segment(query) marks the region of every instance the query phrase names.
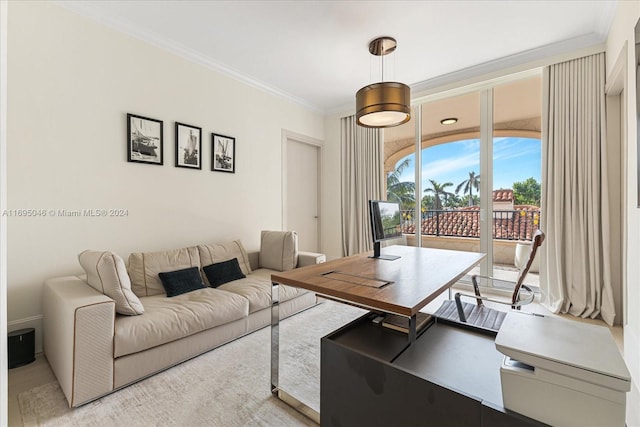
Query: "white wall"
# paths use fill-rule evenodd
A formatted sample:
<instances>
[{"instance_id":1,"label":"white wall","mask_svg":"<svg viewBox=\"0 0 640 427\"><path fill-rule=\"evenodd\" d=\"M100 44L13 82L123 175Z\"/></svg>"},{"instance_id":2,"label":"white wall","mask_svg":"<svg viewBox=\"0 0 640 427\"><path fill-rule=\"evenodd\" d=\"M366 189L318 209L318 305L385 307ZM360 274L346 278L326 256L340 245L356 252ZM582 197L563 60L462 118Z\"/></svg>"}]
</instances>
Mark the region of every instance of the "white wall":
<instances>
[{"instance_id":1,"label":"white wall","mask_svg":"<svg viewBox=\"0 0 640 427\"><path fill-rule=\"evenodd\" d=\"M640 1L621 1L607 39L607 76L611 75L617 59L622 54L627 56L626 82L626 129L627 149L621 158L626 159L626 165L621 165L627 170L625 191L627 203L626 216L626 240L627 254L625 262L626 294L627 319L624 328L624 352L625 360L633 378L632 392L627 396L627 426L640 426L640 394L638 385L640 381L640 288L638 280L640 276L640 265L638 261L640 254L640 210L637 206L637 171L639 166L637 162L637 135L635 78L634 28L640 16ZM628 51L623 51L626 42Z\"/></svg>"},{"instance_id":2,"label":"white wall","mask_svg":"<svg viewBox=\"0 0 640 427\"><path fill-rule=\"evenodd\" d=\"M281 228L281 129L324 140L324 116L195 64L50 3L40 2L10 2L8 81L8 209L128 209L127 217L8 217L8 310L9 330L41 325L41 289L44 278L81 272L76 255L84 249L111 249L126 258L130 252L169 249L193 244L240 238L248 249L258 249L260 230ZM134 113L164 121L164 166L157 166L126 162L126 113ZM175 168L175 120L203 128L202 170ZM236 137L236 174L211 172L211 131Z\"/></svg>"}]
</instances>

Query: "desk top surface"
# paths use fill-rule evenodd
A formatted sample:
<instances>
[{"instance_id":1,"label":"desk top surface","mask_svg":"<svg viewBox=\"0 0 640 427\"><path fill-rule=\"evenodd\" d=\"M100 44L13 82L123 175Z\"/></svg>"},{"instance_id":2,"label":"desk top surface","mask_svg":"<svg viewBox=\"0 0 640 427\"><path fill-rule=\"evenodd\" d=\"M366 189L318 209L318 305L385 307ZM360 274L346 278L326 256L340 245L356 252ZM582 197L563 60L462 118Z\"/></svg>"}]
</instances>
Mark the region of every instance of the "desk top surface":
<instances>
[{"instance_id":1,"label":"desk top surface","mask_svg":"<svg viewBox=\"0 0 640 427\"><path fill-rule=\"evenodd\" d=\"M395 313L408 316L415 314L423 307L465 275L486 256L482 253L402 246L390 246L383 249L383 254L396 255L402 257L393 261L369 258L370 253L364 253L327 262L279 273L272 274L272 281L305 289L324 295L382 311Z\"/></svg>"}]
</instances>

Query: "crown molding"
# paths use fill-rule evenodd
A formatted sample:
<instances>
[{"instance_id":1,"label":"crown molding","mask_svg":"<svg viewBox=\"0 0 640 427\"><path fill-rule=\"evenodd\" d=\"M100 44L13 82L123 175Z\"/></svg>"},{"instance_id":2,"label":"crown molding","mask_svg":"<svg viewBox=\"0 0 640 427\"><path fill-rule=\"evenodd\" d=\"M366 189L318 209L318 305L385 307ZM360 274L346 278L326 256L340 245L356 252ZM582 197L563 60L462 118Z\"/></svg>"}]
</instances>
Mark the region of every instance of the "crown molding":
<instances>
[{"instance_id":1,"label":"crown molding","mask_svg":"<svg viewBox=\"0 0 640 427\"><path fill-rule=\"evenodd\" d=\"M616 15L618 3L617 1L615 2L611 2L606 10L606 12L601 15L598 24L597 22L595 33L601 37L602 41L606 40Z\"/></svg>"},{"instance_id":2,"label":"crown molding","mask_svg":"<svg viewBox=\"0 0 640 427\"><path fill-rule=\"evenodd\" d=\"M476 65L419 82L410 85L414 103L422 101L422 98L438 93L477 84L481 81L485 82L512 74L572 59L605 50L604 44L607 33L615 16L615 7L610 7L597 24L596 32L532 49ZM355 104L351 103L325 109L306 100L279 89L225 65L217 62L201 53L153 32L141 29L123 19L116 19L104 15L92 2L68 0L56 0L55 3L68 10L147 43L257 89L301 106L313 112L326 116L341 114L349 115L353 113Z\"/></svg>"},{"instance_id":3,"label":"crown molding","mask_svg":"<svg viewBox=\"0 0 640 427\"><path fill-rule=\"evenodd\" d=\"M521 73L534 69L600 52L605 51L604 39L598 34L593 33L570 39L528 50L436 77L411 85L412 93L417 95L414 99L443 91L479 83L487 83L492 80L506 79L508 75Z\"/></svg>"},{"instance_id":4,"label":"crown molding","mask_svg":"<svg viewBox=\"0 0 640 427\"><path fill-rule=\"evenodd\" d=\"M182 58L217 72L225 76L267 93L301 106L315 113L325 114L324 109L301 98L286 92L225 65L217 62L197 51L167 38L157 33L142 29L125 20L108 17L101 13L100 9L90 2L67 0L56 0L54 3L70 11L106 26L176 55Z\"/></svg>"}]
</instances>

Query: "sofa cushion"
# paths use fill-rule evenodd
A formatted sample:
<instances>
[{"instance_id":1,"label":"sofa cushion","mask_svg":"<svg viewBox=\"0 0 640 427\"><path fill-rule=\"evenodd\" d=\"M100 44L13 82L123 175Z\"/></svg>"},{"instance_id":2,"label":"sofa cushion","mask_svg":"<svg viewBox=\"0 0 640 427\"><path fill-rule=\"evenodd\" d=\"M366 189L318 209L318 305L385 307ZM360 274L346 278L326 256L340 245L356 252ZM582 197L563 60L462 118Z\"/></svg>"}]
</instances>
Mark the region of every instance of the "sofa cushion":
<instances>
[{"instance_id":1,"label":"sofa cushion","mask_svg":"<svg viewBox=\"0 0 640 427\"><path fill-rule=\"evenodd\" d=\"M235 241L219 243L215 244L199 245L197 247L199 254L201 265L205 266L236 258L237 258L243 274L247 275L251 273L249 258L240 240L235 240ZM208 281L205 276L205 282L209 285Z\"/></svg>"},{"instance_id":2,"label":"sofa cushion","mask_svg":"<svg viewBox=\"0 0 640 427\"><path fill-rule=\"evenodd\" d=\"M211 287L216 287L235 280L242 279L246 277L240 268L237 257L230 260L212 264L203 267L203 271Z\"/></svg>"},{"instance_id":3,"label":"sofa cushion","mask_svg":"<svg viewBox=\"0 0 640 427\"><path fill-rule=\"evenodd\" d=\"M249 304L249 314L271 306L271 283L267 282L253 274L252 274L243 279L237 280L221 285L218 289L234 293L240 295L248 300Z\"/></svg>"},{"instance_id":4,"label":"sofa cushion","mask_svg":"<svg viewBox=\"0 0 640 427\"><path fill-rule=\"evenodd\" d=\"M196 267L192 267L184 269L168 272L160 272L159 277L168 297L172 297L196 290L204 288L204 284L198 268Z\"/></svg>"},{"instance_id":5,"label":"sofa cushion","mask_svg":"<svg viewBox=\"0 0 640 427\"><path fill-rule=\"evenodd\" d=\"M240 319L248 316L249 304L248 300L240 295L213 288L205 288L170 298L160 295L140 298L146 310L144 315L132 317L122 316L116 316L114 342L114 356L117 357L138 352L160 345L221 325Z\"/></svg>"},{"instance_id":6,"label":"sofa cushion","mask_svg":"<svg viewBox=\"0 0 640 427\"><path fill-rule=\"evenodd\" d=\"M296 231L262 231L261 236L260 254L259 263L260 267L280 271L285 271L293 269L297 266L298 258L298 237Z\"/></svg>"},{"instance_id":7,"label":"sofa cushion","mask_svg":"<svg viewBox=\"0 0 640 427\"><path fill-rule=\"evenodd\" d=\"M174 250L156 252L136 253L132 253L129 257L129 264L128 269L131 280L133 292L140 297L158 295L165 295L165 290L159 277L159 273L177 270L192 267L201 267L200 260L197 247L188 247Z\"/></svg>"},{"instance_id":8,"label":"sofa cushion","mask_svg":"<svg viewBox=\"0 0 640 427\"><path fill-rule=\"evenodd\" d=\"M257 269L244 279L236 280L225 284L217 288L241 295L249 300L249 313L253 313L262 309L270 307L271 303L271 295L272 289L271 274L275 272L274 270L264 269ZM280 303L289 300L306 293L310 291L304 289L280 285Z\"/></svg>"},{"instance_id":9,"label":"sofa cushion","mask_svg":"<svg viewBox=\"0 0 640 427\"><path fill-rule=\"evenodd\" d=\"M115 301L115 309L117 313L128 315L136 315L144 313L144 308L137 296L132 292L130 279L128 275L124 262L117 254L107 251L96 251L86 250L78 255L80 264L87 274L87 283L92 287Z\"/></svg>"}]
</instances>

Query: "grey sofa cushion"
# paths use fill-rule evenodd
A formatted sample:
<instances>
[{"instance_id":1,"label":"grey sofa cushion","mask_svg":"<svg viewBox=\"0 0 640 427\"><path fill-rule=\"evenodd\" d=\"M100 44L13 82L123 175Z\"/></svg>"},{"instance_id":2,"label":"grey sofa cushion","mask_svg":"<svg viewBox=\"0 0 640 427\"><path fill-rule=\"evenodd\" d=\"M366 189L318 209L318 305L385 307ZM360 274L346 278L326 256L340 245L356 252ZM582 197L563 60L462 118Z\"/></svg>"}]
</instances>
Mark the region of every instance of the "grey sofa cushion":
<instances>
[{"instance_id":1,"label":"grey sofa cushion","mask_svg":"<svg viewBox=\"0 0 640 427\"><path fill-rule=\"evenodd\" d=\"M271 275L277 271L267 269L262 269L253 270L252 274L243 279L234 281L221 286L219 288L227 291L236 293L243 296L249 300L249 312L253 313L265 308L270 307L272 287ZM290 300L309 292L301 288L297 288L284 285L279 285L279 299L281 303Z\"/></svg>"},{"instance_id":2,"label":"grey sofa cushion","mask_svg":"<svg viewBox=\"0 0 640 427\"><path fill-rule=\"evenodd\" d=\"M129 265L128 270L132 285L132 289L135 294L140 297L158 295L165 295L165 290L159 277L159 273L178 270L193 267L201 268L200 259L197 247L187 247L184 248L166 251L138 253L132 253L129 257Z\"/></svg>"},{"instance_id":3,"label":"grey sofa cushion","mask_svg":"<svg viewBox=\"0 0 640 427\"><path fill-rule=\"evenodd\" d=\"M117 357L138 352L182 338L221 325L246 317L249 313L249 302L245 297L218 289L204 288L170 298L160 295L141 298L146 310L144 315L135 317L117 316L115 321L114 356Z\"/></svg>"},{"instance_id":4,"label":"grey sofa cushion","mask_svg":"<svg viewBox=\"0 0 640 427\"><path fill-rule=\"evenodd\" d=\"M221 243L202 245L198 245L197 247L202 267L205 266L237 258L239 263L240 268L243 274L247 275L251 274L251 268L249 258L240 240L236 240L234 241ZM209 287L210 284L205 276L205 282Z\"/></svg>"},{"instance_id":5,"label":"grey sofa cushion","mask_svg":"<svg viewBox=\"0 0 640 427\"><path fill-rule=\"evenodd\" d=\"M261 236L261 240L259 264L261 268L266 268L279 271L286 271L296 268L298 261L298 237L296 231L262 231Z\"/></svg>"}]
</instances>

